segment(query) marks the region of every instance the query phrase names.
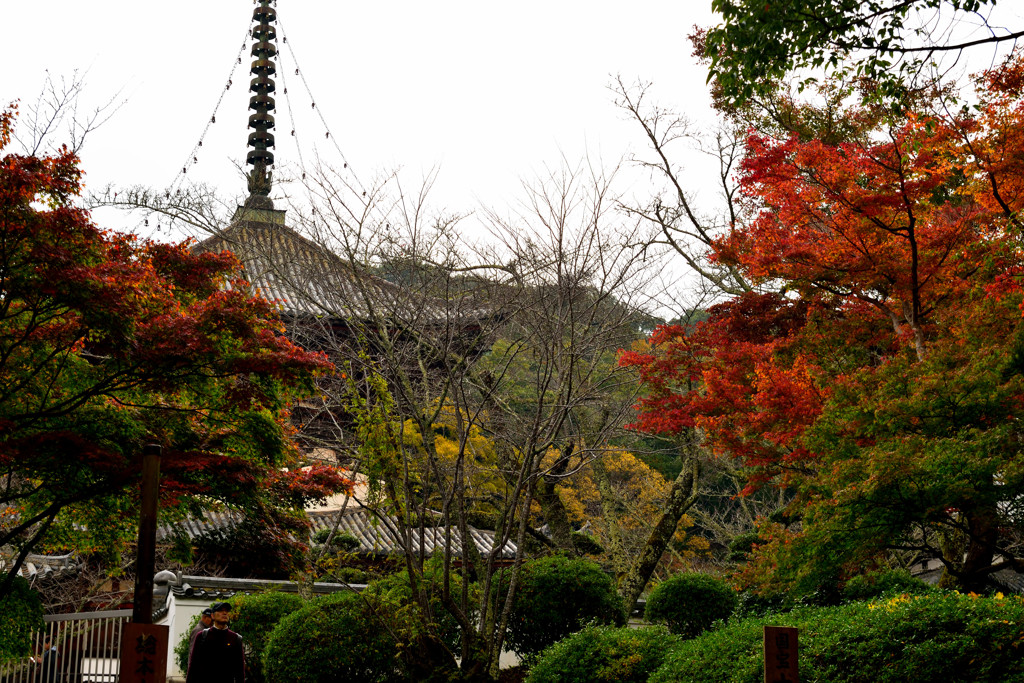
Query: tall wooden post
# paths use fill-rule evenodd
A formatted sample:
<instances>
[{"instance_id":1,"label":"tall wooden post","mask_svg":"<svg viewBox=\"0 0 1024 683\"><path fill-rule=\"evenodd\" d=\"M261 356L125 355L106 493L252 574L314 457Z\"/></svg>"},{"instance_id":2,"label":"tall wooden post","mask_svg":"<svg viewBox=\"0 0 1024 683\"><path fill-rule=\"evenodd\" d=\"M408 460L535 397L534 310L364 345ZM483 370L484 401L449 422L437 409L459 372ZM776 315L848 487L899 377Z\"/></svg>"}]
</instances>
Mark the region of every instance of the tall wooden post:
<instances>
[{"instance_id":1,"label":"tall wooden post","mask_svg":"<svg viewBox=\"0 0 1024 683\"><path fill-rule=\"evenodd\" d=\"M132 622L126 625L122 634L119 675L121 683L162 683L166 682L169 630L168 625L158 626L152 624L156 535L161 446L153 444L144 446L142 465L141 506L137 543L136 572Z\"/></svg>"},{"instance_id":2,"label":"tall wooden post","mask_svg":"<svg viewBox=\"0 0 1024 683\"><path fill-rule=\"evenodd\" d=\"M149 443L144 448L142 465L141 506L137 544L136 575L132 622L140 624L151 624L154 586L157 512L160 460L161 446Z\"/></svg>"}]
</instances>

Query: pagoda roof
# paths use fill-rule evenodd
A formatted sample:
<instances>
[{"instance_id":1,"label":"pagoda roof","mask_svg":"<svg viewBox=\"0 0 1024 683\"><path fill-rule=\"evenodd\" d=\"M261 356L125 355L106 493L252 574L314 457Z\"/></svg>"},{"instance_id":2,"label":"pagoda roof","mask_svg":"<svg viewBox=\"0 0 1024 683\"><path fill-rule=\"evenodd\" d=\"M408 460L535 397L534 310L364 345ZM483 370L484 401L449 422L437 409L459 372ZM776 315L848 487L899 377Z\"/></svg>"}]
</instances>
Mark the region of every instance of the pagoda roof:
<instances>
[{"instance_id":1,"label":"pagoda roof","mask_svg":"<svg viewBox=\"0 0 1024 683\"><path fill-rule=\"evenodd\" d=\"M240 207L227 228L193 246L195 252L231 251L240 260L244 278L258 294L279 304L283 313L293 316L312 316L356 320L378 320L445 319L450 312L445 301L388 281L356 266L284 224L285 211L265 208Z\"/></svg>"}]
</instances>

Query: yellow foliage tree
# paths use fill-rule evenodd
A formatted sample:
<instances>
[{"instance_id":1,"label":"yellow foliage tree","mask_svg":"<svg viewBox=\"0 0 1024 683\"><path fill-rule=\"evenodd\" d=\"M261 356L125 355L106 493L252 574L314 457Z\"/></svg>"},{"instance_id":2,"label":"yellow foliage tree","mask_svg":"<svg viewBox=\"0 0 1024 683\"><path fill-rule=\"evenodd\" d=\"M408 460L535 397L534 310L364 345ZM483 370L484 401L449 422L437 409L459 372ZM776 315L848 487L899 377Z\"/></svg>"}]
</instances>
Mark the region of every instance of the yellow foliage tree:
<instances>
[{"instance_id":1,"label":"yellow foliage tree","mask_svg":"<svg viewBox=\"0 0 1024 683\"><path fill-rule=\"evenodd\" d=\"M660 474L630 452L618 449L605 451L555 487L574 526L586 529L605 550L606 557L618 574L625 573L645 544L652 527L664 508L671 484ZM684 514L659 569L667 572L688 564L709 551L707 539L687 533L695 522ZM554 461L559 455L553 451L545 458Z\"/></svg>"}]
</instances>

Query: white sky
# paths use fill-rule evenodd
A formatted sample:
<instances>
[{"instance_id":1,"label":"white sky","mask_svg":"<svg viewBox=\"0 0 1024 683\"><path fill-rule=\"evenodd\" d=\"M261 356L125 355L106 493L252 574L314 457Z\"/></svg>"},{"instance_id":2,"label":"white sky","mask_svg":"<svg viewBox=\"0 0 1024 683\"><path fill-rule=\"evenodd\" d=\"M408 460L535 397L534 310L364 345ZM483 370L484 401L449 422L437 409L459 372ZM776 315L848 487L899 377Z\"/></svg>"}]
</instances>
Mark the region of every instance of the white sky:
<instances>
[{"instance_id":1,"label":"white sky","mask_svg":"<svg viewBox=\"0 0 1024 683\"><path fill-rule=\"evenodd\" d=\"M320 110L349 162L363 180L394 166L416 179L437 165L441 171L431 200L438 206L465 212L480 203L501 208L520 196L520 182L561 164L562 155L575 164L586 154L609 165L644 145L640 130L613 105L613 95L607 88L613 74L654 82L656 100L700 120L711 121L704 70L694 62L686 36L694 24L711 24L710 1L652 0L525 0L512 4L460 0L428 3L397 0L352 3L279 0L279 34L291 103L303 115L297 128L308 162L314 142L328 163L339 163L333 146L325 146L322 125L310 116L310 103L280 38L282 26ZM94 106L120 90L127 102L110 122L91 136L82 154L89 188L98 189L107 184L167 186L176 176L212 112L251 23L252 0L178 0L169 4L136 0L45 0L9 2L4 6L6 66L0 84L0 104L21 97L23 106L40 92L47 68L54 77L87 70L84 106ZM231 164L243 159L246 137L249 45L189 178L215 183L227 194L243 194L244 185ZM277 163L298 162L278 78Z\"/></svg>"},{"instance_id":2,"label":"white sky","mask_svg":"<svg viewBox=\"0 0 1024 683\"><path fill-rule=\"evenodd\" d=\"M431 198L432 206L465 213L485 204L503 213L522 196L520 184L562 164L562 156L574 165L586 155L607 167L646 148L640 129L615 107L608 87L613 75L654 82L650 101L680 111L706 127L713 122L703 68L694 62L686 36L694 25L714 24L709 0L522 0L513 4L464 0L331 2L304 0L278 0L279 42L290 101L299 113L297 129L307 163L317 147L328 164L341 162L312 111L288 50L280 42L282 27L338 146L363 182L397 166L413 182L436 166L441 170ZM126 102L111 121L92 135L82 154L88 187L146 185L161 189L173 181L217 104L244 38L247 47L189 178L214 184L227 196L245 194L244 182L234 169L245 153L252 0L177 0L171 3L142 0L5 0L3 34L7 58L0 82L0 105L20 97L25 105L39 93L47 70L56 78L87 70L83 107L100 103L119 91ZM279 73L276 159L279 165L298 163ZM713 167L694 153L685 159L693 168L687 177L701 204L714 205ZM1021 26L1022 2L997 4L1006 25ZM642 196L651 191L643 175L626 173L629 191ZM101 225L131 225L107 214L95 216ZM984 68L987 52L970 68Z\"/></svg>"}]
</instances>

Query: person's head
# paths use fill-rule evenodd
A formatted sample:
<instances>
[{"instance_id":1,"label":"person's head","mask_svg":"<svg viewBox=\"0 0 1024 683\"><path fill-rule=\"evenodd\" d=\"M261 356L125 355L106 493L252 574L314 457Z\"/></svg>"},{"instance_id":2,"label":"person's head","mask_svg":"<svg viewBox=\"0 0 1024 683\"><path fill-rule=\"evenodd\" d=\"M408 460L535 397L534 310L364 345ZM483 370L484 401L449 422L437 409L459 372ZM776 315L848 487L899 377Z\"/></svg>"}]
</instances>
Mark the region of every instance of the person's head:
<instances>
[{"instance_id":1,"label":"person's head","mask_svg":"<svg viewBox=\"0 0 1024 683\"><path fill-rule=\"evenodd\" d=\"M231 605L226 602L219 602L213 604L211 608L213 624L220 627L225 627L229 620L231 609Z\"/></svg>"},{"instance_id":2,"label":"person's head","mask_svg":"<svg viewBox=\"0 0 1024 683\"><path fill-rule=\"evenodd\" d=\"M211 608L207 608L202 611L200 618L200 622L204 628L208 628L212 625L213 621L212 617L213 611Z\"/></svg>"}]
</instances>

